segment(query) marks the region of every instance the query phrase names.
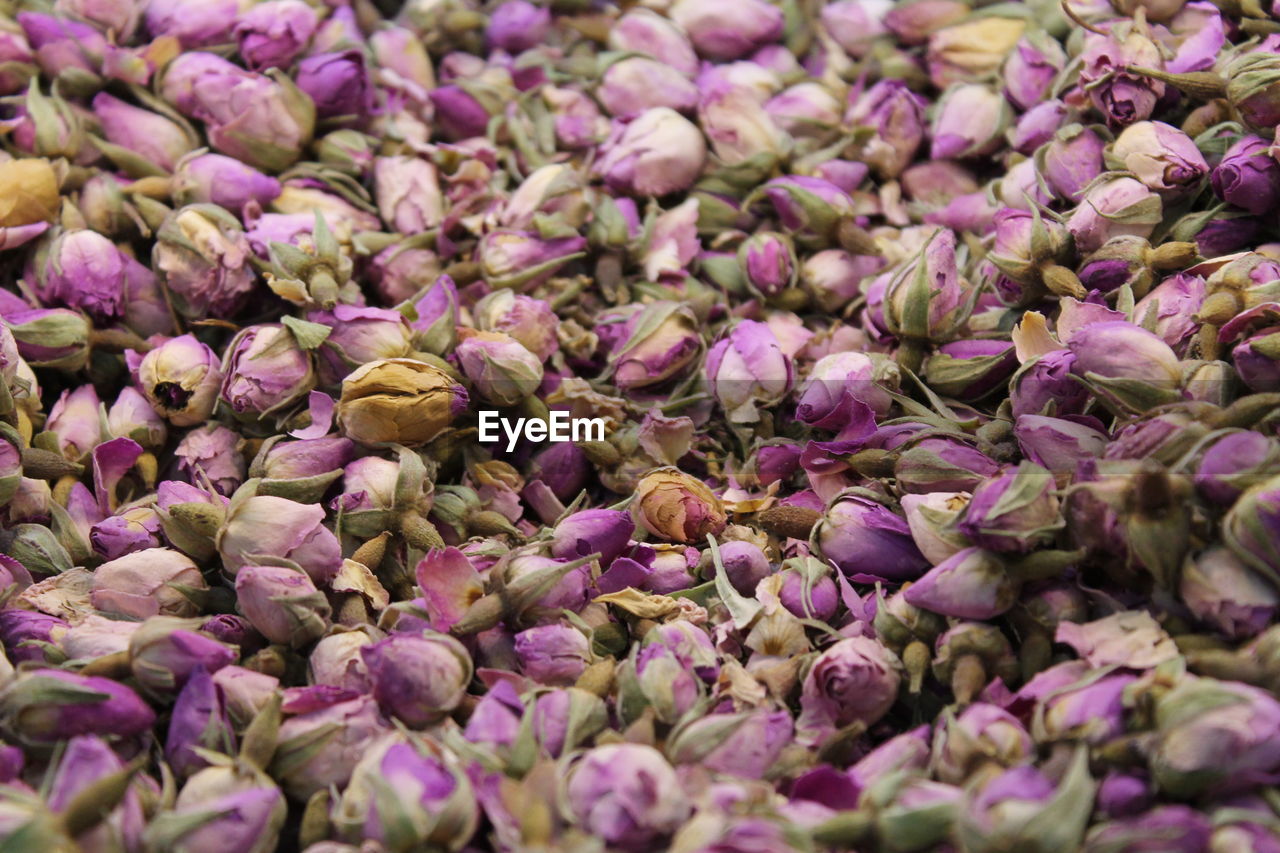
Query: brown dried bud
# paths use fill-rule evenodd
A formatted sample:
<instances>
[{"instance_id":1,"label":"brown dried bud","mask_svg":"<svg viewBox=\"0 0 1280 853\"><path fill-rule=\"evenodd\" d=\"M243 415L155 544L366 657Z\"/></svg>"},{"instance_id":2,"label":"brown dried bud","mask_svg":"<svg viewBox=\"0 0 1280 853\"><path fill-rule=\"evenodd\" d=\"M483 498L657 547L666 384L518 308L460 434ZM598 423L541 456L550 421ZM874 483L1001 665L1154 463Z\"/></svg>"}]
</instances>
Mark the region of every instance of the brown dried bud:
<instances>
[{"instance_id":1,"label":"brown dried bud","mask_svg":"<svg viewBox=\"0 0 1280 853\"><path fill-rule=\"evenodd\" d=\"M398 443L409 447L428 443L448 427L454 416L466 408L468 397L465 389L444 371L432 365L411 359L396 358L378 360L362 365L343 380L338 411L338 419L344 435L364 444Z\"/></svg>"}]
</instances>

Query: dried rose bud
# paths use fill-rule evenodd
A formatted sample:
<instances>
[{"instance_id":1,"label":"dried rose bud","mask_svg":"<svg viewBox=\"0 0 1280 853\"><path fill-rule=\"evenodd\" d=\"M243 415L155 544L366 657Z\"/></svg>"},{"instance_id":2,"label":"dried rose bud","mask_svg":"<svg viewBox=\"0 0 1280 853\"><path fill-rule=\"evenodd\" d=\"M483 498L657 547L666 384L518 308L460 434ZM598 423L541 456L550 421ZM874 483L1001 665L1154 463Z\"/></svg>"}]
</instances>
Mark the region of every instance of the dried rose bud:
<instances>
[{"instance_id":1,"label":"dried rose bud","mask_svg":"<svg viewBox=\"0 0 1280 853\"><path fill-rule=\"evenodd\" d=\"M340 546L334 533L324 526L325 513L321 505L303 504L275 496L257 495L236 502L230 507L224 524L218 532L216 543L222 558L224 573L233 578L242 566L252 565L255 557L268 555L289 560L299 566L317 583L324 584L338 572L342 561Z\"/></svg>"},{"instance_id":2,"label":"dried rose bud","mask_svg":"<svg viewBox=\"0 0 1280 853\"><path fill-rule=\"evenodd\" d=\"M626 123L615 121L610 137L603 145L596 168L607 184L616 191L641 196L662 196L690 187L701 172L706 155L706 142L700 130L677 112L666 107L654 107Z\"/></svg>"},{"instance_id":3,"label":"dried rose bud","mask_svg":"<svg viewBox=\"0 0 1280 853\"><path fill-rule=\"evenodd\" d=\"M673 467L657 469L644 476L638 484L632 511L638 525L659 538L678 543L703 542L708 534L718 535L726 525L727 517L719 499L700 480Z\"/></svg>"},{"instance_id":4,"label":"dried rose bud","mask_svg":"<svg viewBox=\"0 0 1280 853\"><path fill-rule=\"evenodd\" d=\"M197 566L184 554L164 548L154 547L134 552L102 564L94 571L91 598L94 607L102 612L137 619L145 619L155 614L184 617L197 615L200 609L192 594L207 589L207 585Z\"/></svg>"},{"instance_id":5,"label":"dried rose bud","mask_svg":"<svg viewBox=\"0 0 1280 853\"><path fill-rule=\"evenodd\" d=\"M217 205L192 205L175 211L161 227L152 255L156 268L164 273L165 284L175 298L175 305L183 315L194 319L208 316L225 317L235 314L244 303L257 279L251 262L252 251L236 217Z\"/></svg>"},{"instance_id":6,"label":"dried rose bud","mask_svg":"<svg viewBox=\"0 0 1280 853\"><path fill-rule=\"evenodd\" d=\"M384 359L365 364L343 379L337 418L344 434L362 444L396 443L412 446L426 444L447 428L454 417L466 409L469 400L465 389L442 370L426 363L408 359Z\"/></svg>"},{"instance_id":7,"label":"dried rose bud","mask_svg":"<svg viewBox=\"0 0 1280 853\"><path fill-rule=\"evenodd\" d=\"M824 559L830 561L853 580L870 582L879 581L897 582L916 578L928 568L928 564L913 542L908 524L904 519L881 504L856 494L849 494L835 499L814 531L814 539Z\"/></svg>"},{"instance_id":8,"label":"dried rose bud","mask_svg":"<svg viewBox=\"0 0 1280 853\"><path fill-rule=\"evenodd\" d=\"M249 419L267 416L283 410L305 396L313 388L316 376L311 354L300 347L293 333L281 324L264 324L249 327L240 332L228 346L222 367L223 377L220 396L238 416Z\"/></svg>"},{"instance_id":9,"label":"dried rose bud","mask_svg":"<svg viewBox=\"0 0 1280 853\"><path fill-rule=\"evenodd\" d=\"M685 820L691 810L675 771L659 751L650 746L630 743L595 746L566 768L565 800L569 815L585 832L619 849L633 851L658 848Z\"/></svg>"},{"instance_id":10,"label":"dried rose bud","mask_svg":"<svg viewBox=\"0 0 1280 853\"><path fill-rule=\"evenodd\" d=\"M315 31L318 23L316 11L302 0L270 0L251 7L236 18L234 32L239 54L250 69L258 71L274 68L288 68L307 45Z\"/></svg>"},{"instance_id":11,"label":"dried rose bud","mask_svg":"<svg viewBox=\"0 0 1280 853\"><path fill-rule=\"evenodd\" d=\"M458 641L446 635L426 632L420 634L398 633L362 649L361 654L368 671L372 688L371 693L384 712L415 728L424 728L444 718L461 702L472 675L472 658Z\"/></svg>"},{"instance_id":12,"label":"dried rose bud","mask_svg":"<svg viewBox=\"0 0 1280 853\"><path fill-rule=\"evenodd\" d=\"M248 565L240 567L235 576L235 588L238 605L252 625L271 642L298 648L306 646L321 636L328 627L331 608L323 593L319 592L308 575L293 568Z\"/></svg>"},{"instance_id":13,"label":"dried rose bud","mask_svg":"<svg viewBox=\"0 0 1280 853\"><path fill-rule=\"evenodd\" d=\"M457 363L482 399L501 406L515 406L537 390L543 379L543 365L541 360L513 338L501 332L489 332L464 330L467 334L460 340L454 352Z\"/></svg>"},{"instance_id":14,"label":"dried rose bud","mask_svg":"<svg viewBox=\"0 0 1280 853\"><path fill-rule=\"evenodd\" d=\"M202 423L212 415L222 381L219 359L212 349L200 342L191 333L170 340L149 351L138 364L136 371L138 385L154 410L175 426L191 426Z\"/></svg>"},{"instance_id":15,"label":"dried rose bud","mask_svg":"<svg viewBox=\"0 0 1280 853\"><path fill-rule=\"evenodd\" d=\"M820 743L839 729L855 722L869 727L883 717L896 701L901 679L902 665L898 657L877 641L864 637L842 639L814 659L804 680L801 695L801 711L797 719L797 738L802 743L812 745Z\"/></svg>"}]
</instances>

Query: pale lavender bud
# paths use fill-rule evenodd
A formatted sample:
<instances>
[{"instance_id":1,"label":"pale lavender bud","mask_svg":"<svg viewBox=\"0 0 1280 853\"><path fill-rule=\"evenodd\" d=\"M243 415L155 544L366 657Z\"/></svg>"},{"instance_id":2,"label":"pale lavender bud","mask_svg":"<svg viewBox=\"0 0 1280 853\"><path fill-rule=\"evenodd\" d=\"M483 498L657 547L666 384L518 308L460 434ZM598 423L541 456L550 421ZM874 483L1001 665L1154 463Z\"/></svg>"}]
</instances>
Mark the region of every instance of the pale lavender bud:
<instances>
[{"instance_id":1,"label":"pale lavender bud","mask_svg":"<svg viewBox=\"0 0 1280 853\"><path fill-rule=\"evenodd\" d=\"M471 657L458 641L449 636L427 632L420 634L394 634L386 639L363 648L361 652L372 688L371 693L386 714L395 717L414 728L423 728L442 720L461 702L472 674Z\"/></svg>"},{"instance_id":2,"label":"pale lavender bud","mask_svg":"<svg viewBox=\"0 0 1280 853\"><path fill-rule=\"evenodd\" d=\"M235 577L235 589L239 607L251 624L269 641L297 648L306 646L323 634L327 627L331 608L323 593L319 592L308 575L292 568L248 565L239 567Z\"/></svg>"},{"instance_id":3,"label":"pale lavender bud","mask_svg":"<svg viewBox=\"0 0 1280 853\"><path fill-rule=\"evenodd\" d=\"M811 745L820 743L836 730L855 722L870 726L884 716L896 700L901 677L902 665L898 658L878 641L864 637L839 640L814 660L804 681L801 694L801 711L796 723L799 742Z\"/></svg>"},{"instance_id":4,"label":"pale lavender bud","mask_svg":"<svg viewBox=\"0 0 1280 853\"><path fill-rule=\"evenodd\" d=\"M192 594L209 588L197 566L186 555L170 549L154 547L133 552L102 564L94 571L91 598L94 607L105 613L141 620L156 615L193 616L201 611Z\"/></svg>"},{"instance_id":5,"label":"pale lavender bud","mask_svg":"<svg viewBox=\"0 0 1280 853\"><path fill-rule=\"evenodd\" d=\"M234 33L240 55L250 69L259 71L271 68L287 68L306 47L316 29L318 22L315 10L302 0L269 0L254 6L236 18Z\"/></svg>"},{"instance_id":6,"label":"pale lavender bud","mask_svg":"<svg viewBox=\"0 0 1280 853\"><path fill-rule=\"evenodd\" d=\"M173 452L177 462L177 472L193 484L203 484L205 477L221 495L230 495L243 481L246 474L246 463L241 452L241 438L236 432L220 424L212 423L206 426L191 430L179 443Z\"/></svg>"}]
</instances>

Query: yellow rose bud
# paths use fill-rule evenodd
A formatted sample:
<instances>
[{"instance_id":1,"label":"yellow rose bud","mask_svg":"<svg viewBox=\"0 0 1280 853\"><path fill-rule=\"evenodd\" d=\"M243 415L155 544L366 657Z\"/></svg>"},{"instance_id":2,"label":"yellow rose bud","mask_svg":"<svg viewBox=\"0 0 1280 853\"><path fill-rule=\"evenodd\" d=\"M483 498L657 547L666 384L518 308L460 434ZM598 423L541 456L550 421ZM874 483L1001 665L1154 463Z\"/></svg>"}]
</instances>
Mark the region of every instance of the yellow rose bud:
<instances>
[{"instance_id":1,"label":"yellow rose bud","mask_svg":"<svg viewBox=\"0 0 1280 853\"><path fill-rule=\"evenodd\" d=\"M719 534L726 527L727 517L721 502L702 481L671 466L652 470L639 481L633 506L633 515L637 523L654 535L669 541L681 543L701 542L710 534Z\"/></svg>"},{"instance_id":2,"label":"yellow rose bud","mask_svg":"<svg viewBox=\"0 0 1280 853\"><path fill-rule=\"evenodd\" d=\"M378 360L362 365L343 380L337 414L343 434L363 444L397 443L411 447L426 444L447 428L454 416L466 408L468 397L466 390L444 371L432 365L411 359L397 358Z\"/></svg>"},{"instance_id":3,"label":"yellow rose bud","mask_svg":"<svg viewBox=\"0 0 1280 853\"><path fill-rule=\"evenodd\" d=\"M35 158L13 159L0 164L0 227L14 227L52 220L59 209L60 198L57 178L48 160Z\"/></svg>"}]
</instances>

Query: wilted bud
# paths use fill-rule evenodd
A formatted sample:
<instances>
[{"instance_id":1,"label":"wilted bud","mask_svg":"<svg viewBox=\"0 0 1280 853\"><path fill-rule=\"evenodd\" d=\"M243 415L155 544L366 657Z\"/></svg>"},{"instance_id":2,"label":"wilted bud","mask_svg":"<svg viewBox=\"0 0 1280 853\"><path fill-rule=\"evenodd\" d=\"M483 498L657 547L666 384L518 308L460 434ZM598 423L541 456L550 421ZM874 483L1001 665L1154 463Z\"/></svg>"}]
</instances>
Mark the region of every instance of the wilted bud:
<instances>
[{"instance_id":1,"label":"wilted bud","mask_svg":"<svg viewBox=\"0 0 1280 853\"><path fill-rule=\"evenodd\" d=\"M1077 249L1082 252L1094 252L1111 238L1122 235L1131 235L1144 238L1150 237L1162 216L1162 205L1159 197L1136 179L1121 175L1096 182L1086 191L1080 203L1067 219L1067 227L1075 240Z\"/></svg>"},{"instance_id":2,"label":"wilted bud","mask_svg":"<svg viewBox=\"0 0 1280 853\"><path fill-rule=\"evenodd\" d=\"M911 444L900 453L894 466L894 475L900 488L908 494L927 494L939 491L959 492L971 490L999 471L1001 467L987 455L963 442L948 438L932 436Z\"/></svg>"},{"instance_id":3,"label":"wilted bud","mask_svg":"<svg viewBox=\"0 0 1280 853\"><path fill-rule=\"evenodd\" d=\"M1257 136L1245 136L1229 148L1213 171L1211 181L1214 192L1222 200L1241 208L1254 215L1261 215L1275 210L1280 204L1280 163L1271 155L1268 142Z\"/></svg>"},{"instance_id":4,"label":"wilted bud","mask_svg":"<svg viewBox=\"0 0 1280 853\"><path fill-rule=\"evenodd\" d=\"M623 743L594 747L568 766L564 790L565 806L574 821L586 832L619 849L637 852L658 846L683 823L691 810L677 775L660 752L652 747L638 744Z\"/></svg>"},{"instance_id":5,"label":"wilted bud","mask_svg":"<svg viewBox=\"0 0 1280 853\"><path fill-rule=\"evenodd\" d=\"M783 31L783 15L780 9L762 0L749 0L738 7L731 19L726 19L714 2L706 0L679 0L670 10L671 20L685 31L693 45L703 57L716 61L726 61L740 58L755 48L779 39Z\"/></svg>"},{"instance_id":6,"label":"wilted bud","mask_svg":"<svg viewBox=\"0 0 1280 853\"><path fill-rule=\"evenodd\" d=\"M913 542L906 521L878 502L855 494L845 494L834 501L814 531L814 539L824 557L855 581L870 582L877 580L896 582L917 577L929 566Z\"/></svg>"},{"instance_id":7,"label":"wilted bud","mask_svg":"<svg viewBox=\"0 0 1280 853\"><path fill-rule=\"evenodd\" d=\"M479 330L505 333L520 343L540 360L545 361L560 347L555 333L560 320L544 300L518 294L509 289L500 289L489 294L476 303L471 312Z\"/></svg>"},{"instance_id":8,"label":"wilted bud","mask_svg":"<svg viewBox=\"0 0 1280 853\"><path fill-rule=\"evenodd\" d=\"M92 104L94 113L109 144L95 143L127 173L137 175L154 174L157 167L165 173L172 172L180 159L198 145L190 130L165 115L130 105L102 91L94 97Z\"/></svg>"},{"instance_id":9,"label":"wilted bud","mask_svg":"<svg viewBox=\"0 0 1280 853\"><path fill-rule=\"evenodd\" d=\"M904 596L907 603L947 616L966 619L992 619L1009 610L1015 602L1020 585L1006 570L1004 564L996 554L979 548L969 548L958 552L937 565L905 589Z\"/></svg>"},{"instance_id":10,"label":"wilted bud","mask_svg":"<svg viewBox=\"0 0 1280 853\"><path fill-rule=\"evenodd\" d=\"M794 365L767 324L745 319L735 325L729 335L713 346L708 354L706 366L710 389L726 411L730 421L736 423L752 423L759 419L757 404L768 406L780 402L790 391L794 383Z\"/></svg>"},{"instance_id":11,"label":"wilted bud","mask_svg":"<svg viewBox=\"0 0 1280 853\"><path fill-rule=\"evenodd\" d=\"M876 83L865 91L853 104L845 117L846 123L855 127L864 127L876 132L862 146L858 159L870 164L882 178L895 178L912 162L925 134L924 114L926 105L923 99L911 91L903 81L887 79Z\"/></svg>"},{"instance_id":12,"label":"wilted bud","mask_svg":"<svg viewBox=\"0 0 1280 853\"><path fill-rule=\"evenodd\" d=\"M1180 130L1162 122L1144 121L1128 126L1113 143L1110 154L1125 169L1135 174L1147 187L1168 197L1177 197L1194 190L1209 170L1208 164L1190 137Z\"/></svg>"},{"instance_id":13,"label":"wilted bud","mask_svg":"<svg viewBox=\"0 0 1280 853\"><path fill-rule=\"evenodd\" d=\"M1162 69L1163 61L1159 46L1138 26L1119 26L1107 35L1090 34L1086 37L1079 80L1096 108L1112 126L1122 126L1150 118L1161 96L1165 93L1166 84L1129 69L1133 68Z\"/></svg>"},{"instance_id":14,"label":"wilted bud","mask_svg":"<svg viewBox=\"0 0 1280 853\"><path fill-rule=\"evenodd\" d=\"M784 230L803 246L817 248L827 247L836 235L839 223L853 215L855 205L849 194L831 182L822 178L802 175L787 175L772 179L757 189L743 201L743 209L751 209L759 202L768 204Z\"/></svg>"},{"instance_id":15,"label":"wilted bud","mask_svg":"<svg viewBox=\"0 0 1280 853\"><path fill-rule=\"evenodd\" d=\"M1054 494L1056 485L1051 472L1030 462L1023 462L1017 469L987 481L975 489L958 528L977 545L999 552L1026 552L1049 540L1062 525L1058 501Z\"/></svg>"},{"instance_id":16,"label":"wilted bud","mask_svg":"<svg viewBox=\"0 0 1280 853\"><path fill-rule=\"evenodd\" d=\"M175 298L175 305L184 316L195 319L211 316L226 317L237 313L257 279L251 261L252 251L237 218L218 205L191 205L175 212L162 224L153 253L154 266L164 273L166 285Z\"/></svg>"},{"instance_id":17,"label":"wilted bud","mask_svg":"<svg viewBox=\"0 0 1280 853\"><path fill-rule=\"evenodd\" d=\"M265 324L247 327L236 336L228 347L222 366L223 378L220 396L237 415L250 419L274 414L283 410L305 396L314 387L315 373L310 353L300 347L294 334L283 325Z\"/></svg>"},{"instance_id":18,"label":"wilted bud","mask_svg":"<svg viewBox=\"0 0 1280 853\"><path fill-rule=\"evenodd\" d=\"M271 642L298 648L305 646L321 636L327 628L331 608L323 593L319 592L306 573L291 568L247 565L240 567L235 576L235 587L239 608L258 631Z\"/></svg>"},{"instance_id":19,"label":"wilted bud","mask_svg":"<svg viewBox=\"0 0 1280 853\"><path fill-rule=\"evenodd\" d=\"M1123 404L1143 411L1175 397L1182 375L1181 362L1167 344L1154 334L1125 321L1108 321L1086 325L1073 334L1067 345L1075 357L1071 370L1074 374L1087 380L1097 389L1112 396Z\"/></svg>"},{"instance_id":20,"label":"wilted bud","mask_svg":"<svg viewBox=\"0 0 1280 853\"><path fill-rule=\"evenodd\" d=\"M612 375L614 384L624 391L632 391L658 385L683 373L694 364L704 347L697 321L691 309L682 303L659 301L644 306L632 305L619 312L619 321L611 324L598 323L595 330L611 355L605 376Z\"/></svg>"},{"instance_id":21,"label":"wilted bud","mask_svg":"<svg viewBox=\"0 0 1280 853\"><path fill-rule=\"evenodd\" d=\"M1280 703L1268 692L1240 683L1185 675L1173 689L1159 698L1154 712L1158 738L1148 761L1157 786L1173 797L1190 797L1210 789L1221 794L1251 788L1255 779L1267 776L1280 768L1280 747L1271 735L1280 724Z\"/></svg>"},{"instance_id":22,"label":"wilted bud","mask_svg":"<svg viewBox=\"0 0 1280 853\"><path fill-rule=\"evenodd\" d=\"M543 379L543 368L541 360L515 340L504 333L466 330L471 333L462 338L455 350L455 356L460 367L480 396L486 400L501 406L515 406L537 389Z\"/></svg>"},{"instance_id":23,"label":"wilted bud","mask_svg":"<svg viewBox=\"0 0 1280 853\"><path fill-rule=\"evenodd\" d=\"M190 430L179 443L174 452L177 462L177 471L191 484L203 486L205 477L220 495L229 495L243 482L246 472L245 460L241 451L241 437L234 431L214 421L205 426Z\"/></svg>"},{"instance_id":24,"label":"wilted bud","mask_svg":"<svg viewBox=\"0 0 1280 853\"><path fill-rule=\"evenodd\" d=\"M350 781L333 811L332 818L340 835L353 843L374 843L389 851L408 851L430 846L445 850L458 850L472 837L479 821L479 810L468 777L453 754L434 740L397 731L374 743L353 770Z\"/></svg>"},{"instance_id":25,"label":"wilted bud","mask_svg":"<svg viewBox=\"0 0 1280 853\"><path fill-rule=\"evenodd\" d=\"M1037 159L1040 164L1045 181L1055 194L1066 201L1079 202L1085 189L1104 171L1104 141L1097 132L1077 124L1071 124L1059 131Z\"/></svg>"},{"instance_id":26,"label":"wilted bud","mask_svg":"<svg viewBox=\"0 0 1280 853\"><path fill-rule=\"evenodd\" d=\"M137 365L137 383L155 411L177 426L191 426L205 422L212 413L222 379L218 358L213 350L189 334L172 339L149 351Z\"/></svg>"},{"instance_id":27,"label":"wilted bud","mask_svg":"<svg viewBox=\"0 0 1280 853\"><path fill-rule=\"evenodd\" d=\"M407 235L416 234L439 225L444 213L444 201L440 188L436 167L428 161L419 157L397 156L375 158L374 176L378 208L384 222L394 230Z\"/></svg>"},{"instance_id":28,"label":"wilted bud","mask_svg":"<svg viewBox=\"0 0 1280 853\"><path fill-rule=\"evenodd\" d=\"M1276 587L1245 565L1226 548L1212 548L1185 562L1180 580L1179 595L1196 618L1232 639L1245 639L1255 636L1272 623L1280 606L1280 594Z\"/></svg>"},{"instance_id":29,"label":"wilted bud","mask_svg":"<svg viewBox=\"0 0 1280 853\"><path fill-rule=\"evenodd\" d=\"M820 744L839 729L854 723L869 727L883 717L896 700L901 679L902 665L899 658L877 641L863 636L840 640L814 659L804 680L801 695L801 711L796 722L798 741L810 745Z\"/></svg>"},{"instance_id":30,"label":"wilted bud","mask_svg":"<svg viewBox=\"0 0 1280 853\"><path fill-rule=\"evenodd\" d=\"M22 674L0 694L0 710L5 728L10 735L23 741L39 743L56 741L87 734L129 737L151 729L156 719L154 712L132 689L109 678L83 676L57 669L35 669Z\"/></svg>"},{"instance_id":31,"label":"wilted bud","mask_svg":"<svg viewBox=\"0 0 1280 853\"><path fill-rule=\"evenodd\" d=\"M544 239L535 232L510 229L496 229L483 236L477 249L482 275L493 288L521 288L528 289L545 280L566 264L582 256L586 243L586 239L577 235Z\"/></svg>"},{"instance_id":32,"label":"wilted bud","mask_svg":"<svg viewBox=\"0 0 1280 853\"><path fill-rule=\"evenodd\" d=\"M94 571L91 599L95 608L105 613L137 619L145 619L155 615L194 616L201 610L192 595L208 588L197 566L187 557L179 552L163 548L146 548L104 563Z\"/></svg>"},{"instance_id":33,"label":"wilted bud","mask_svg":"<svg viewBox=\"0 0 1280 853\"><path fill-rule=\"evenodd\" d=\"M323 507L315 504L302 504L279 497L256 495L235 502L229 509L225 522L217 534L217 546L222 557L224 573L233 578L241 567L253 564L254 557L268 555L288 560L298 565L317 583L325 583L340 569L341 551L335 534L324 526L325 514Z\"/></svg>"},{"instance_id":34,"label":"wilted bud","mask_svg":"<svg viewBox=\"0 0 1280 853\"><path fill-rule=\"evenodd\" d=\"M1015 717L998 707L984 703L977 703L970 706L958 715L947 714L942 725L936 731L933 747L933 758L939 779L955 784L963 783L973 771L992 761L999 767L1010 767L1030 762L1034 754L1034 746L1030 736Z\"/></svg>"},{"instance_id":35,"label":"wilted bud","mask_svg":"<svg viewBox=\"0 0 1280 853\"><path fill-rule=\"evenodd\" d=\"M255 5L237 17L234 32L239 54L250 69L258 71L274 68L288 68L307 45L315 31L318 23L316 11L302 0L270 0Z\"/></svg>"},{"instance_id":36,"label":"wilted bud","mask_svg":"<svg viewBox=\"0 0 1280 853\"><path fill-rule=\"evenodd\" d=\"M202 620L187 620L165 616L155 616L148 619L130 635L128 651L131 670L134 678L146 689L160 693L172 693L180 690L194 672L201 669L211 673L237 660L237 650L216 640L212 636L196 629Z\"/></svg>"},{"instance_id":37,"label":"wilted bud","mask_svg":"<svg viewBox=\"0 0 1280 853\"><path fill-rule=\"evenodd\" d=\"M636 523L652 534L667 541L682 543L703 542L708 534L717 535L725 528L727 517L720 501L702 481L673 467L658 468L645 475L637 486L632 510Z\"/></svg>"},{"instance_id":38,"label":"wilted bud","mask_svg":"<svg viewBox=\"0 0 1280 853\"><path fill-rule=\"evenodd\" d=\"M432 365L410 359L384 359L365 364L343 379L337 418L344 434L361 444L397 443L409 446L425 445L448 427L453 417L465 410L468 403L467 391L442 370Z\"/></svg>"},{"instance_id":39,"label":"wilted bud","mask_svg":"<svg viewBox=\"0 0 1280 853\"><path fill-rule=\"evenodd\" d=\"M738 262L748 287L766 299L777 298L796 283L798 263L792 242L785 235L774 232L758 232L743 242L738 251Z\"/></svg>"},{"instance_id":40,"label":"wilted bud","mask_svg":"<svg viewBox=\"0 0 1280 853\"><path fill-rule=\"evenodd\" d=\"M702 133L697 127L672 109L665 107L655 107L626 122L616 120L608 140L603 144L596 170L613 190L639 196L662 196L689 188L701 172L706 156L706 143Z\"/></svg>"},{"instance_id":41,"label":"wilted bud","mask_svg":"<svg viewBox=\"0 0 1280 853\"><path fill-rule=\"evenodd\" d=\"M978 400L998 388L1003 389L1009 377L1018 366L1015 349L1011 342L999 340L959 340L943 344L925 360L923 367L925 379L936 392L962 400Z\"/></svg>"},{"instance_id":42,"label":"wilted bud","mask_svg":"<svg viewBox=\"0 0 1280 853\"><path fill-rule=\"evenodd\" d=\"M249 767L212 766L200 771L187 780L172 807L155 816L146 830L147 845L156 849L195 851L231 845L245 853L265 853L275 848L286 819L288 809L281 791L266 774Z\"/></svg>"},{"instance_id":43,"label":"wilted bud","mask_svg":"<svg viewBox=\"0 0 1280 853\"><path fill-rule=\"evenodd\" d=\"M930 157L934 159L958 159L983 156L992 153L1003 141L1005 131L1013 117L1012 109L1003 95L984 85L968 84L947 90L939 104L931 130Z\"/></svg>"},{"instance_id":44,"label":"wilted bud","mask_svg":"<svg viewBox=\"0 0 1280 853\"><path fill-rule=\"evenodd\" d=\"M197 668L177 696L170 721L165 743L165 756L168 763L180 777L187 777L209 764L196 752L196 748L208 749L228 755L234 753L235 735L228 716L222 692L205 669Z\"/></svg>"},{"instance_id":45,"label":"wilted bud","mask_svg":"<svg viewBox=\"0 0 1280 853\"><path fill-rule=\"evenodd\" d=\"M552 624L533 627L515 635L514 647L522 672L530 679L546 686L570 686L582 675L591 660L590 642L579 629L563 624Z\"/></svg>"},{"instance_id":46,"label":"wilted bud","mask_svg":"<svg viewBox=\"0 0 1280 853\"><path fill-rule=\"evenodd\" d=\"M426 632L420 634L396 634L362 649L361 655L367 668L372 694L384 712L415 728L423 728L437 722L449 714L461 701L472 675L471 656L458 641L446 635Z\"/></svg>"}]
</instances>

